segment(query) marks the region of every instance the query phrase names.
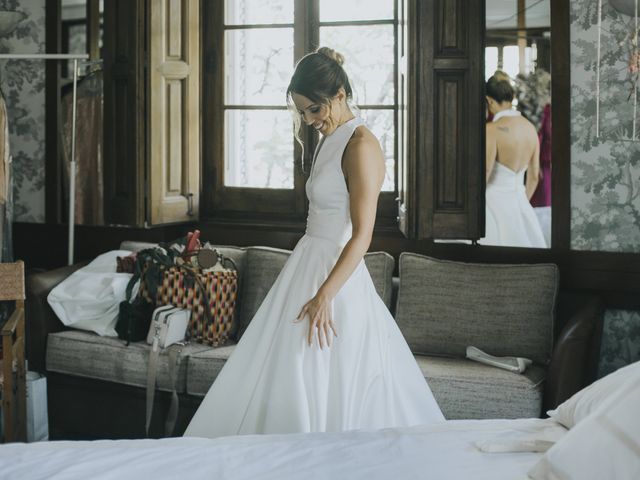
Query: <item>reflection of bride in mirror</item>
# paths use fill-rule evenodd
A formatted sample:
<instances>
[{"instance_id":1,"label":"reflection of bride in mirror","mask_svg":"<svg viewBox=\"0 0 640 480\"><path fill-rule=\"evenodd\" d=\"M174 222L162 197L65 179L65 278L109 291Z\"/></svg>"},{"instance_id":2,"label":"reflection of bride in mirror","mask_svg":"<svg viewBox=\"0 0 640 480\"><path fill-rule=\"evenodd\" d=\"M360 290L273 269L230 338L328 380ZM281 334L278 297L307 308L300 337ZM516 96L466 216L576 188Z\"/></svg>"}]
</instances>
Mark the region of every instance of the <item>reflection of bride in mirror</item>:
<instances>
[{"instance_id":1,"label":"reflection of bride in mirror","mask_svg":"<svg viewBox=\"0 0 640 480\"><path fill-rule=\"evenodd\" d=\"M478 243L491 245L543 248L547 247L539 222L529 201L537 187L540 170L538 135L534 126L516 110L512 108L514 90L509 80L502 74L492 76L486 83L486 97L488 110L493 120L486 125L486 236Z\"/></svg>"}]
</instances>

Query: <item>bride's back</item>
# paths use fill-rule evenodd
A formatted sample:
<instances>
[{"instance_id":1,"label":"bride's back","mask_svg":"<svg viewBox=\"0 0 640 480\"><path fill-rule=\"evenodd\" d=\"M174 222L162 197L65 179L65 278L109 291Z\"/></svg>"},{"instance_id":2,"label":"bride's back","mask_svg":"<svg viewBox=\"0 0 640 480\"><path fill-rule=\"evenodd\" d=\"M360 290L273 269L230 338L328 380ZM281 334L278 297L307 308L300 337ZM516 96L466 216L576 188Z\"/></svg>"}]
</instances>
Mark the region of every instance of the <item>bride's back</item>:
<instances>
[{"instance_id":1,"label":"bride's back","mask_svg":"<svg viewBox=\"0 0 640 480\"><path fill-rule=\"evenodd\" d=\"M517 117L504 117L489 125L495 139L497 152L496 161L507 167L515 172L518 172L527 167L536 149L538 138L535 128L528 120L519 116Z\"/></svg>"}]
</instances>

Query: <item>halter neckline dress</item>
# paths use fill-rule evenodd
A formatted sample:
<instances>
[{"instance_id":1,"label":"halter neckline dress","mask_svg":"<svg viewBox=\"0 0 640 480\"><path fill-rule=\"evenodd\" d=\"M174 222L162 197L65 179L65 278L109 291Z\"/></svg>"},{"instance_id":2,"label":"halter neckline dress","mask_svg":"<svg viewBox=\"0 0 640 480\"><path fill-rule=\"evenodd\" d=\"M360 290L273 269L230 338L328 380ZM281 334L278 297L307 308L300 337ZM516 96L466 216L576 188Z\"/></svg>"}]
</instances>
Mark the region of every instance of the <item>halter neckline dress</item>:
<instances>
[{"instance_id":1,"label":"halter neckline dress","mask_svg":"<svg viewBox=\"0 0 640 480\"><path fill-rule=\"evenodd\" d=\"M315 335L312 347L307 342L309 319L293 323L304 304L313 297L332 269L351 234L349 196L341 167L343 153L349 140L363 121L356 117L339 127L320 144L306 187L309 204L306 232L296 246L269 292L207 394L185 432L185 436L214 437L242 434L340 431L426 424L445 420L428 385L393 318L377 293L363 260L332 301L332 316L338 335L329 348L320 349Z\"/></svg>"},{"instance_id":2,"label":"halter neckline dress","mask_svg":"<svg viewBox=\"0 0 640 480\"><path fill-rule=\"evenodd\" d=\"M545 238L539 221L526 195L525 180L526 167L517 172L513 170L496 160L486 187L486 204L485 237L478 242L483 245L547 248ZM519 111L512 109L498 112L493 118L493 123L504 117L517 117L521 115Z\"/></svg>"}]
</instances>

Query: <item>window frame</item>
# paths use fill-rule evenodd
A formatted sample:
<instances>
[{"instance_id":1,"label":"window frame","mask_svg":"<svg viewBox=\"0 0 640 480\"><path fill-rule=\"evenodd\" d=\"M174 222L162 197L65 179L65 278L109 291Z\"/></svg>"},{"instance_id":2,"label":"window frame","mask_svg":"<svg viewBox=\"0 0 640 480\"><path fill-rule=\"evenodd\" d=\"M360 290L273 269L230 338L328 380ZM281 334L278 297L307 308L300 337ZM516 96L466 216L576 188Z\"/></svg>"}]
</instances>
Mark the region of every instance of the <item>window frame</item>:
<instances>
[{"instance_id":1,"label":"window frame","mask_svg":"<svg viewBox=\"0 0 640 480\"><path fill-rule=\"evenodd\" d=\"M311 159L320 135L310 127L303 127L300 136L305 145L303 158L301 148L293 138L293 189L234 187L224 185L225 102L224 93L224 48L225 28L224 0L213 2L202 2L202 49L203 53L202 84L202 182L201 209L204 219L210 219L273 224L299 224L305 220L308 205L304 187L310 169ZM318 47L320 27L333 26L392 24L394 36L394 103L387 108L393 111L395 129L394 142L394 191L381 192L377 215L377 228L397 228L398 150L398 60L396 55L398 42L398 0L394 0L394 19L384 20L319 22L319 0L294 0L294 61L298 60L305 54ZM363 109L380 108L376 105L358 105ZM270 24L250 25L265 28Z\"/></svg>"}]
</instances>

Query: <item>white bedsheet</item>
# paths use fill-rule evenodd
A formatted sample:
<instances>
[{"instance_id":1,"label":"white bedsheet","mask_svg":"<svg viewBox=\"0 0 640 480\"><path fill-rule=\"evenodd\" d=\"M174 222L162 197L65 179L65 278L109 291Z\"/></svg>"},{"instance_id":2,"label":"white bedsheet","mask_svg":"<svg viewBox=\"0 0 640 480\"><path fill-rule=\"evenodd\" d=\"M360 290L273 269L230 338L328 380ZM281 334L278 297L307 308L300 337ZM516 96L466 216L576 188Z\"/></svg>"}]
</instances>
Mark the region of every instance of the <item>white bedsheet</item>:
<instances>
[{"instance_id":1,"label":"white bedsheet","mask_svg":"<svg viewBox=\"0 0 640 480\"><path fill-rule=\"evenodd\" d=\"M559 439L567 430L551 419L520 419L516 420L472 420L450 421L435 425L373 431L360 431L337 433L238 436L214 439L176 438L157 440L81 441L48 442L29 444L11 444L0 446L0 478L21 480L54 479L233 479L297 479L401 480L410 479L435 479L514 480L527 478L527 472L542 454L531 452L505 453L483 453L476 445L476 441L486 445L496 441L502 451L513 440L514 450L522 449L522 445L537 439L546 441Z\"/></svg>"}]
</instances>

